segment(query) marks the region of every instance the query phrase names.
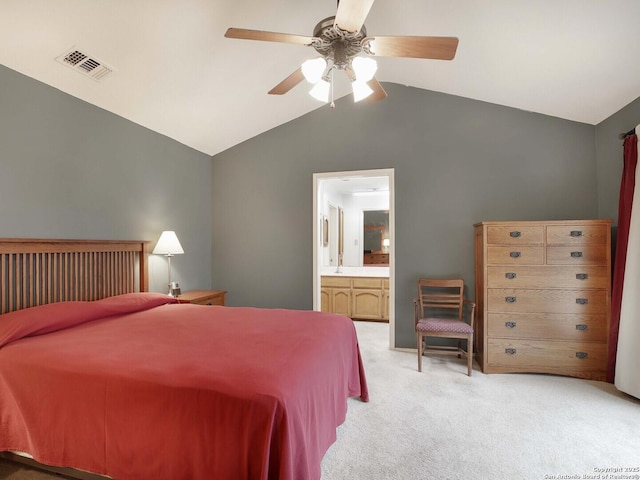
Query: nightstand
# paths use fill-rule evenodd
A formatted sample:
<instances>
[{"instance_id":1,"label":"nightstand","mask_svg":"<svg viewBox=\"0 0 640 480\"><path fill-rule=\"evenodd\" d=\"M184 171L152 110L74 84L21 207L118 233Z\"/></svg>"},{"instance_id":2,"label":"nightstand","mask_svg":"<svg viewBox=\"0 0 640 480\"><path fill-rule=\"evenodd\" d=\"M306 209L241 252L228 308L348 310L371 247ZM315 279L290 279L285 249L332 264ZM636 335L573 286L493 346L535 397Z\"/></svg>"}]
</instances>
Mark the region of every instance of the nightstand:
<instances>
[{"instance_id":1,"label":"nightstand","mask_svg":"<svg viewBox=\"0 0 640 480\"><path fill-rule=\"evenodd\" d=\"M192 290L184 293L177 297L178 303L187 303L203 305L219 305L224 306L225 302L225 297L226 291L218 290Z\"/></svg>"}]
</instances>

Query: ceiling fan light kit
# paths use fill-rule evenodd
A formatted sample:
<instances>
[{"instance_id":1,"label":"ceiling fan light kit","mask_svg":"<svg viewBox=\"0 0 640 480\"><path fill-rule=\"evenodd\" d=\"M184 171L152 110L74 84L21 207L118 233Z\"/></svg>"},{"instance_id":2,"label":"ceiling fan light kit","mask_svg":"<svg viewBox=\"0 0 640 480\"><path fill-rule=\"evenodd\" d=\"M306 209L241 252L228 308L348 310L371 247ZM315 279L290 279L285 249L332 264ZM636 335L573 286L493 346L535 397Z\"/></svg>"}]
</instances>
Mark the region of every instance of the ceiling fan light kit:
<instances>
[{"instance_id":1,"label":"ceiling fan light kit","mask_svg":"<svg viewBox=\"0 0 640 480\"><path fill-rule=\"evenodd\" d=\"M312 84L315 84L322 79L323 76L327 67L327 63L325 59L321 57L307 60L301 65L303 75L308 82Z\"/></svg>"},{"instance_id":2,"label":"ceiling fan light kit","mask_svg":"<svg viewBox=\"0 0 640 480\"><path fill-rule=\"evenodd\" d=\"M312 97L320 101L325 103L329 102L329 98L330 92L331 82L324 79L320 79L312 88L309 93Z\"/></svg>"},{"instance_id":3,"label":"ceiling fan light kit","mask_svg":"<svg viewBox=\"0 0 640 480\"><path fill-rule=\"evenodd\" d=\"M369 57L355 57L352 61L352 67L355 72L357 81L366 82L370 81L374 77L377 70L377 62Z\"/></svg>"},{"instance_id":4,"label":"ceiling fan light kit","mask_svg":"<svg viewBox=\"0 0 640 480\"><path fill-rule=\"evenodd\" d=\"M373 94L373 89L368 86L366 82L354 81L352 83L352 87L354 99L354 103L364 99Z\"/></svg>"},{"instance_id":5,"label":"ceiling fan light kit","mask_svg":"<svg viewBox=\"0 0 640 480\"><path fill-rule=\"evenodd\" d=\"M230 38L269 41L302 45L313 47L320 56L306 61L295 71L272 89L268 94L283 95L305 79L314 85L309 93L315 98L324 102L329 102L329 96L333 89L333 71L338 70L344 71L351 84L355 102L368 98L372 102L386 98L387 94L375 77L377 63L371 56L386 56L430 59L453 60L459 40L455 37L382 36L376 37L368 37L364 23L374 0L340 0L336 15L320 21L313 30L313 37L256 30L229 28L224 36Z\"/></svg>"}]
</instances>

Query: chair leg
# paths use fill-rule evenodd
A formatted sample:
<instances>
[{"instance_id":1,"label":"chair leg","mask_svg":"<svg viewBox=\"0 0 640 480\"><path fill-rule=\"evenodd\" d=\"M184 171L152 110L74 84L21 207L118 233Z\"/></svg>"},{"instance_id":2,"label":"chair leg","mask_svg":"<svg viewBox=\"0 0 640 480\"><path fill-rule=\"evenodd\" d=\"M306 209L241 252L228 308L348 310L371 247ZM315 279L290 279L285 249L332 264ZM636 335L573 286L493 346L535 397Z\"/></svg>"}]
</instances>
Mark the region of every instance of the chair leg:
<instances>
[{"instance_id":1,"label":"chair leg","mask_svg":"<svg viewBox=\"0 0 640 480\"><path fill-rule=\"evenodd\" d=\"M422 337L420 333L416 333L417 339L418 362L418 372L422 372Z\"/></svg>"},{"instance_id":2,"label":"chair leg","mask_svg":"<svg viewBox=\"0 0 640 480\"><path fill-rule=\"evenodd\" d=\"M469 338L467 344L467 352L468 372L468 376L472 376L472 372L473 352L473 338Z\"/></svg>"}]
</instances>

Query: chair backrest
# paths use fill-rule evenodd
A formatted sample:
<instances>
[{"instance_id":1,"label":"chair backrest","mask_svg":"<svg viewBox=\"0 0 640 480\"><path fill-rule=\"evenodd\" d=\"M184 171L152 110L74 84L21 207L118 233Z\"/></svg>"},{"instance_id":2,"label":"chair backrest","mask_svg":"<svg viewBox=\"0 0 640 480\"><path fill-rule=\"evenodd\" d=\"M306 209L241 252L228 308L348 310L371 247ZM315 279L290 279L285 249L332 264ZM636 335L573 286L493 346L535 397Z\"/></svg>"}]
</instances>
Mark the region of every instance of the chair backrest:
<instances>
[{"instance_id":1,"label":"chair backrest","mask_svg":"<svg viewBox=\"0 0 640 480\"><path fill-rule=\"evenodd\" d=\"M455 318L462 320L464 296L464 281L461 279L434 279L420 278L418 281L418 298L421 317L448 317Z\"/></svg>"}]
</instances>

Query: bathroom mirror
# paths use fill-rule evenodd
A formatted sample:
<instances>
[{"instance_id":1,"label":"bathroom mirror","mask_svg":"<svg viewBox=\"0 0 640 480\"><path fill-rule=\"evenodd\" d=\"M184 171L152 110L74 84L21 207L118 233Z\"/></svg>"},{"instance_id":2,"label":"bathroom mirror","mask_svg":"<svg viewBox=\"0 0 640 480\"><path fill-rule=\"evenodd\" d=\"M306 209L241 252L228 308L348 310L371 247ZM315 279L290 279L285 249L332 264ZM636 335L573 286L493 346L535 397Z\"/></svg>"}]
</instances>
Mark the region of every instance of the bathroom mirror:
<instances>
[{"instance_id":1,"label":"bathroom mirror","mask_svg":"<svg viewBox=\"0 0 640 480\"><path fill-rule=\"evenodd\" d=\"M376 226L372 226L368 227L364 227L364 253L383 253L383 241L385 233L384 227Z\"/></svg>"},{"instance_id":2,"label":"bathroom mirror","mask_svg":"<svg viewBox=\"0 0 640 480\"><path fill-rule=\"evenodd\" d=\"M389 215L388 210L374 210L370 211L363 211L363 256L363 264L388 264L389 226Z\"/></svg>"}]
</instances>

